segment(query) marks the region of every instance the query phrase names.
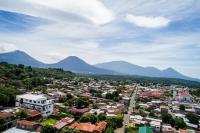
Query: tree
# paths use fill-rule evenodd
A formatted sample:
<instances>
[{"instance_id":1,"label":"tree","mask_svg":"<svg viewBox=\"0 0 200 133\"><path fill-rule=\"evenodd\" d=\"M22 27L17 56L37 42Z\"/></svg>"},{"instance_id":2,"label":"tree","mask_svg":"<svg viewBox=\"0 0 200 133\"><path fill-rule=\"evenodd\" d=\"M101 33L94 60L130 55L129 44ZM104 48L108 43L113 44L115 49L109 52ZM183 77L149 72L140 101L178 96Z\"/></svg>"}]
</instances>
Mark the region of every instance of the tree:
<instances>
[{"instance_id":1,"label":"tree","mask_svg":"<svg viewBox=\"0 0 200 133\"><path fill-rule=\"evenodd\" d=\"M0 105L4 105L3 106L8 104L10 99L9 98L9 97L4 94L1 94L0 92Z\"/></svg>"},{"instance_id":2,"label":"tree","mask_svg":"<svg viewBox=\"0 0 200 133\"><path fill-rule=\"evenodd\" d=\"M28 117L27 112L27 111L23 109L19 111L16 113L16 117L17 116L22 119L23 118L27 118Z\"/></svg>"},{"instance_id":3,"label":"tree","mask_svg":"<svg viewBox=\"0 0 200 133\"><path fill-rule=\"evenodd\" d=\"M97 117L93 114L84 114L86 115L82 115L80 119L80 122L90 122L94 124L97 122Z\"/></svg>"},{"instance_id":4,"label":"tree","mask_svg":"<svg viewBox=\"0 0 200 133\"><path fill-rule=\"evenodd\" d=\"M173 118L170 114L166 113L162 113L162 117L161 115L162 119L162 122L167 124L171 124L172 128L174 126L174 122L175 123Z\"/></svg>"},{"instance_id":5,"label":"tree","mask_svg":"<svg viewBox=\"0 0 200 133\"><path fill-rule=\"evenodd\" d=\"M185 106L184 105L180 105L179 108L181 111L185 111Z\"/></svg>"},{"instance_id":6,"label":"tree","mask_svg":"<svg viewBox=\"0 0 200 133\"><path fill-rule=\"evenodd\" d=\"M99 121L103 121L106 120L106 115L103 113L101 113L101 115L100 113L98 117Z\"/></svg>"},{"instance_id":7,"label":"tree","mask_svg":"<svg viewBox=\"0 0 200 133\"><path fill-rule=\"evenodd\" d=\"M199 117L195 114L191 113L187 113L189 114L186 114L186 118L190 121L190 123L194 124L199 125Z\"/></svg>"},{"instance_id":8,"label":"tree","mask_svg":"<svg viewBox=\"0 0 200 133\"><path fill-rule=\"evenodd\" d=\"M103 132L106 133L114 133L114 128L112 127L107 127L105 131Z\"/></svg>"},{"instance_id":9,"label":"tree","mask_svg":"<svg viewBox=\"0 0 200 133\"><path fill-rule=\"evenodd\" d=\"M54 127L49 125L45 125L47 126L42 126L41 131L41 133L55 133L56 131Z\"/></svg>"},{"instance_id":10,"label":"tree","mask_svg":"<svg viewBox=\"0 0 200 133\"><path fill-rule=\"evenodd\" d=\"M186 128L186 125L183 119L181 118L176 118L174 119L175 123L175 127L177 130L181 128L182 129Z\"/></svg>"},{"instance_id":11,"label":"tree","mask_svg":"<svg viewBox=\"0 0 200 133\"><path fill-rule=\"evenodd\" d=\"M72 128L64 127L61 131L60 133L81 133L77 130Z\"/></svg>"},{"instance_id":12,"label":"tree","mask_svg":"<svg viewBox=\"0 0 200 133\"><path fill-rule=\"evenodd\" d=\"M85 108L89 106L89 102L88 98L80 97L76 99L75 104L76 108L80 108L78 109L82 108Z\"/></svg>"},{"instance_id":13,"label":"tree","mask_svg":"<svg viewBox=\"0 0 200 133\"><path fill-rule=\"evenodd\" d=\"M105 97L107 99L112 99L113 97L111 93L107 93Z\"/></svg>"},{"instance_id":14,"label":"tree","mask_svg":"<svg viewBox=\"0 0 200 133\"><path fill-rule=\"evenodd\" d=\"M2 118L0 118L0 132L5 130L5 125L3 125L7 122Z\"/></svg>"},{"instance_id":15,"label":"tree","mask_svg":"<svg viewBox=\"0 0 200 133\"><path fill-rule=\"evenodd\" d=\"M106 120L108 124L108 126L113 127L115 130L115 128L119 128L123 126L123 115L116 115L118 116L111 117L106 119Z\"/></svg>"}]
</instances>

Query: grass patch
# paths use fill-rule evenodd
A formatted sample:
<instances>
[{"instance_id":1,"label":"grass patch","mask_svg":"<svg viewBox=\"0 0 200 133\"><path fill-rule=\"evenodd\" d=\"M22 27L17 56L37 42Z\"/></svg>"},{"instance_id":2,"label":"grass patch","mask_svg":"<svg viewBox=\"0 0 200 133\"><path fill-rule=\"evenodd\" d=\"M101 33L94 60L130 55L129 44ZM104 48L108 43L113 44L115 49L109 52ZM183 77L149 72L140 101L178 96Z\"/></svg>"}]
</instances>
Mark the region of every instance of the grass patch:
<instances>
[{"instance_id":1,"label":"grass patch","mask_svg":"<svg viewBox=\"0 0 200 133\"><path fill-rule=\"evenodd\" d=\"M43 126L49 126L47 125L54 126L56 124L57 120L55 119L53 119L49 118L51 119L46 119L41 122L40 124Z\"/></svg>"}]
</instances>

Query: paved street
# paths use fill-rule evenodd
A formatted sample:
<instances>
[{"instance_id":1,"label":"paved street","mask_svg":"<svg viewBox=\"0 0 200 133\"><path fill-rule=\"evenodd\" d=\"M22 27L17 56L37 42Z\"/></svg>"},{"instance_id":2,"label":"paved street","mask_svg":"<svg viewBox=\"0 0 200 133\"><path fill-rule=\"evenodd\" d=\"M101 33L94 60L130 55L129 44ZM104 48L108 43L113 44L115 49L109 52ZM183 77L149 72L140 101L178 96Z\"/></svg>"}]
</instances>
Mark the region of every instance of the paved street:
<instances>
[{"instance_id":1,"label":"paved street","mask_svg":"<svg viewBox=\"0 0 200 133\"><path fill-rule=\"evenodd\" d=\"M138 88L137 86L136 86L133 93L132 94L129 106L128 111L128 113L126 114L124 114L124 118L123 125L122 127L117 129L116 131L115 129L115 133L124 133L126 125L128 125L129 121L129 118L132 112L133 112L133 109L135 106L136 101L135 103L135 98Z\"/></svg>"}]
</instances>

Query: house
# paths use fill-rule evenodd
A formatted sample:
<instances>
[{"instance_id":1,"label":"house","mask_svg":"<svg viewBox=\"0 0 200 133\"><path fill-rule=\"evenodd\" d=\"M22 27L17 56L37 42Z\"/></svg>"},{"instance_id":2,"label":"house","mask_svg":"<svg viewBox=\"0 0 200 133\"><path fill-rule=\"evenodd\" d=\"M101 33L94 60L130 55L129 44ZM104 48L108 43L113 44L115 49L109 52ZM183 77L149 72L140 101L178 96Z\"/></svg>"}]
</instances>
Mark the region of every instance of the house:
<instances>
[{"instance_id":1,"label":"house","mask_svg":"<svg viewBox=\"0 0 200 133\"><path fill-rule=\"evenodd\" d=\"M74 119L75 118L64 117L66 118L64 118L57 122L55 126L54 127L59 130L60 130L65 126L70 124L73 123Z\"/></svg>"},{"instance_id":2,"label":"house","mask_svg":"<svg viewBox=\"0 0 200 133\"><path fill-rule=\"evenodd\" d=\"M16 106L19 107L23 107L25 108L37 110L37 111L41 112L43 117L46 117L52 114L54 105L52 100L47 100L47 97L43 96L45 95L39 94L35 94L29 93L31 94L27 94L17 95L16 98Z\"/></svg>"},{"instance_id":3,"label":"house","mask_svg":"<svg viewBox=\"0 0 200 133\"><path fill-rule=\"evenodd\" d=\"M192 97L189 93L185 92L179 92L177 96L176 95L175 100L179 101L180 102L192 102Z\"/></svg>"},{"instance_id":4,"label":"house","mask_svg":"<svg viewBox=\"0 0 200 133\"><path fill-rule=\"evenodd\" d=\"M55 98L66 97L66 93L64 93L60 91L54 91L56 92L48 93L48 95L54 97Z\"/></svg>"},{"instance_id":5,"label":"house","mask_svg":"<svg viewBox=\"0 0 200 133\"><path fill-rule=\"evenodd\" d=\"M162 133L172 133L173 131L172 126L170 125L162 125Z\"/></svg>"},{"instance_id":6,"label":"house","mask_svg":"<svg viewBox=\"0 0 200 133\"><path fill-rule=\"evenodd\" d=\"M27 112L27 114L31 119L31 120L35 119L33 120L37 120L41 119L42 115L42 113L38 111L34 110L31 110Z\"/></svg>"},{"instance_id":7,"label":"house","mask_svg":"<svg viewBox=\"0 0 200 133\"><path fill-rule=\"evenodd\" d=\"M70 126L70 128L74 128L78 130L82 133L102 133L106 128L107 123L103 121L97 123L96 124L86 123L75 123Z\"/></svg>"},{"instance_id":8,"label":"house","mask_svg":"<svg viewBox=\"0 0 200 133\"><path fill-rule=\"evenodd\" d=\"M96 114L98 115L104 113L106 112L99 109L92 109L88 112L91 114Z\"/></svg>"},{"instance_id":9,"label":"house","mask_svg":"<svg viewBox=\"0 0 200 133\"><path fill-rule=\"evenodd\" d=\"M4 127L4 129L14 127L16 125L17 121L17 120L12 113L4 112L0 112L0 118L2 118L5 122L5 124L0 126Z\"/></svg>"},{"instance_id":10,"label":"house","mask_svg":"<svg viewBox=\"0 0 200 133\"><path fill-rule=\"evenodd\" d=\"M161 129L161 122L157 121L152 121L151 120L150 125L152 128L153 132L155 132L159 133Z\"/></svg>"},{"instance_id":11,"label":"house","mask_svg":"<svg viewBox=\"0 0 200 133\"><path fill-rule=\"evenodd\" d=\"M92 94L90 93L84 93L79 95L82 97L86 97L91 98L92 96Z\"/></svg>"},{"instance_id":12,"label":"house","mask_svg":"<svg viewBox=\"0 0 200 133\"><path fill-rule=\"evenodd\" d=\"M72 107L74 108L69 109L69 111L75 113L79 114L83 114L90 111L90 109L89 108L85 108L81 109L76 108Z\"/></svg>"},{"instance_id":13,"label":"house","mask_svg":"<svg viewBox=\"0 0 200 133\"><path fill-rule=\"evenodd\" d=\"M187 132L189 131L185 130L180 129L179 132L180 133L189 133Z\"/></svg>"},{"instance_id":14,"label":"house","mask_svg":"<svg viewBox=\"0 0 200 133\"><path fill-rule=\"evenodd\" d=\"M152 128L148 127L149 126L145 126L143 127L139 127L138 133L153 133Z\"/></svg>"},{"instance_id":15,"label":"house","mask_svg":"<svg viewBox=\"0 0 200 133\"><path fill-rule=\"evenodd\" d=\"M160 107L161 113L168 113L169 107L164 105L161 105Z\"/></svg>"},{"instance_id":16,"label":"house","mask_svg":"<svg viewBox=\"0 0 200 133\"><path fill-rule=\"evenodd\" d=\"M16 125L17 128L26 130L31 131L36 131L39 126L39 123L32 121L22 120L17 122L17 127Z\"/></svg>"},{"instance_id":17,"label":"house","mask_svg":"<svg viewBox=\"0 0 200 133\"><path fill-rule=\"evenodd\" d=\"M138 115L130 115L129 122L129 126L131 127L135 127L136 125L145 124L148 122L146 121L144 121L142 116Z\"/></svg>"}]
</instances>

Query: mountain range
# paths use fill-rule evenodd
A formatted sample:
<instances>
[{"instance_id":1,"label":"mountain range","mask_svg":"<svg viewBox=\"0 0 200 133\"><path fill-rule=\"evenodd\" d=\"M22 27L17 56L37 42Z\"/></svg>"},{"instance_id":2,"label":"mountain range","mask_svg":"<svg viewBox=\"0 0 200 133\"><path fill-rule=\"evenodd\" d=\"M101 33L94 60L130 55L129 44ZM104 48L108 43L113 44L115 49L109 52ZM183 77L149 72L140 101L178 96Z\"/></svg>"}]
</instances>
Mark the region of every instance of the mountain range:
<instances>
[{"instance_id":1,"label":"mountain range","mask_svg":"<svg viewBox=\"0 0 200 133\"><path fill-rule=\"evenodd\" d=\"M189 80L196 81L200 82L200 80L199 79L195 79L184 75L178 72L172 68L168 68L164 70L160 70L154 67L144 67L136 65L123 61L114 61L92 65L91 65L79 58L75 56L70 56L56 63L52 64L46 64L39 61L35 59L26 53L22 51L16 50L16 51L5 53L0 54L0 62L7 62L11 64L23 64L27 66L37 67L44 68L61 68L67 71L71 71L77 73L91 74L112 75L134 75L141 76L154 77L175 78Z\"/></svg>"}]
</instances>

